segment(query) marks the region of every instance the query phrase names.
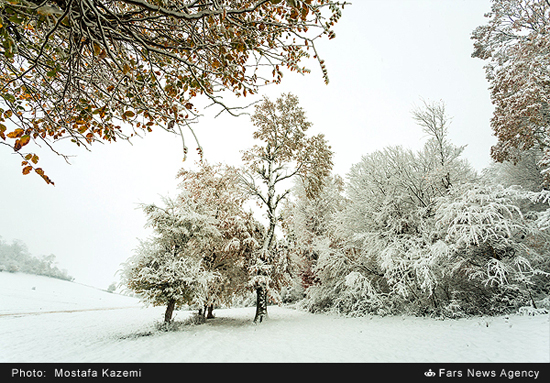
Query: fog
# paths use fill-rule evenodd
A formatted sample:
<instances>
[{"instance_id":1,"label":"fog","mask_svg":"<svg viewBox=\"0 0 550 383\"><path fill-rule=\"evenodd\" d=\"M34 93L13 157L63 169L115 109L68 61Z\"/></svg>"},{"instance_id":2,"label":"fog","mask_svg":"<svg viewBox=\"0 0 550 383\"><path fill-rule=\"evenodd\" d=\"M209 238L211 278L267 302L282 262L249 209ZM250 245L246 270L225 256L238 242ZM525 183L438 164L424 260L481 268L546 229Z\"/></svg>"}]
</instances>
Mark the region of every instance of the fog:
<instances>
[{"instance_id":1,"label":"fog","mask_svg":"<svg viewBox=\"0 0 550 383\"><path fill-rule=\"evenodd\" d=\"M364 155L389 145L401 145L416 150L422 146L426 138L411 117L411 110L422 103L421 99L445 102L448 114L453 117L449 137L455 145L467 145L463 155L479 171L490 163L489 150L495 142L489 123L493 109L481 60L471 58L473 47L470 35L474 28L485 23L484 13L490 10L489 0L388 0L374 1L356 1L346 8L336 30L336 39L319 43L318 49L327 66L330 83L325 85L316 61L306 63L313 71L306 76L285 72L282 84L263 88L261 94L274 99L284 92L291 92L299 97L300 102L313 126L310 134L324 133L334 152L335 172L343 176ZM77 282L101 288L118 281L117 271L136 246L138 239L150 234L144 227L145 217L138 207L140 203L159 202L162 195L174 196L177 192L176 174L181 167L191 167L198 158L191 133L183 131L190 151L187 161L183 162L182 141L177 137L160 130L129 142L94 144L89 152L68 142L60 142L56 150L72 156L68 163L45 147L37 149L41 166L56 185L47 185L38 175L21 175L20 158L1 145L0 236L4 241L22 240L34 256L55 254L59 268L67 269ZM251 135L254 129L248 116L235 117L224 115L214 118L218 110L205 109L203 118L194 128L208 161L240 165L240 152L254 144ZM259 98L228 98L227 104L245 105Z\"/></svg>"}]
</instances>

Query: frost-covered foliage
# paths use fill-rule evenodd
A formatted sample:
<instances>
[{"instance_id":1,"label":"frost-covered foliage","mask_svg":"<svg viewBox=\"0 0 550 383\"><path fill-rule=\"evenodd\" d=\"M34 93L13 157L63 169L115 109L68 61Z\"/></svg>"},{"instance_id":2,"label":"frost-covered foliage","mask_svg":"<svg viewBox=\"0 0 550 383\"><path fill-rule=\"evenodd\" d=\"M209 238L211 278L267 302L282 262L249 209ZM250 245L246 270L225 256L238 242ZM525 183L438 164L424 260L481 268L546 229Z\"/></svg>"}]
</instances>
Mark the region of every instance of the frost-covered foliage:
<instances>
[{"instance_id":1,"label":"frost-covered foliage","mask_svg":"<svg viewBox=\"0 0 550 383\"><path fill-rule=\"evenodd\" d=\"M175 308L187 304L191 304L195 298L206 290L207 282L215 277L215 275L203 273L199 259L183 256L173 249L166 248L157 238L141 241L133 256L126 262L123 275L123 283L131 290L139 295L144 302L157 306L168 306L171 302L175 302Z\"/></svg>"},{"instance_id":2,"label":"frost-covered foliage","mask_svg":"<svg viewBox=\"0 0 550 383\"><path fill-rule=\"evenodd\" d=\"M543 179L541 171L540 161L542 157L541 151L536 148L532 148L523 152L520 159L516 162L509 161L495 162L489 165L483 172L483 176L487 184L499 184L505 187L514 186L520 186L524 189L530 191L537 192L542 190Z\"/></svg>"},{"instance_id":3,"label":"frost-covered foliage","mask_svg":"<svg viewBox=\"0 0 550 383\"><path fill-rule=\"evenodd\" d=\"M331 235L321 234L313 241L318 260L313 270L316 282L307 289L307 297L301 304L311 311L334 311L350 315L408 313L419 315L437 315L456 316L474 314L491 314L513 310L528 305L535 307L548 296L550 289L549 279L550 233L543 228L548 219L548 199L546 191L535 192L516 187L505 187L481 182L465 161L459 158L461 150L446 140L446 119L439 119L442 110L432 106L423 114L417 111L415 117L424 116L419 122L431 137L421 151L415 152L398 147L390 147L367 155L349 171L346 187L347 204L331 218ZM527 201L547 204L543 210L522 212ZM427 124L441 128L434 130L427 128Z\"/></svg>"},{"instance_id":4,"label":"frost-covered foliage","mask_svg":"<svg viewBox=\"0 0 550 383\"><path fill-rule=\"evenodd\" d=\"M167 305L167 323L171 317L171 310L185 304L208 308L210 315L214 304L229 303L236 295L245 293L248 282L250 260L263 238L263 227L253 219L252 213L244 210L245 194L238 186L239 175L236 169L219 165L210 165L202 161L197 171L181 171L178 176L181 180L179 187L180 193L175 200L165 199L165 207L144 204L143 209L147 216L147 225L153 229L154 235L151 239L144 241L124 266L122 283L153 305Z\"/></svg>"},{"instance_id":5,"label":"frost-covered foliage","mask_svg":"<svg viewBox=\"0 0 550 383\"><path fill-rule=\"evenodd\" d=\"M161 207L154 205L142 205L143 210L147 217L147 225L153 229L154 234L148 241L142 241L132 257L123 265L122 272L121 284L136 293L147 303L155 305L167 305L165 321L169 323L174 309L184 304L188 304L206 295L207 281L214 277L214 273L205 273L201 265L201 259L188 250L191 243L204 242L220 236L213 219L209 216L200 212L200 207L191 200L177 201L164 198L165 207Z\"/></svg>"},{"instance_id":6,"label":"frost-covered foliage","mask_svg":"<svg viewBox=\"0 0 550 383\"><path fill-rule=\"evenodd\" d=\"M307 137L306 132L312 124L307 119L304 111L299 105L298 98L291 94L284 94L274 102L266 98L257 106L251 120L257 128L252 137L260 142L243 153L244 169L243 183L250 194L265 211L268 222L266 233L260 251L256 253L255 260L252 265L255 275L252 281L258 297L255 322L261 322L267 313L267 301L268 295L277 300L277 295L286 279L284 270L279 267L286 264L286 251L282 252L276 249L280 246L276 237L276 229L280 221L279 208L290 193L291 187L285 187L285 183L292 179L301 178L307 198L315 198L321 190L324 178L328 176L332 168L332 152L323 134Z\"/></svg>"},{"instance_id":7,"label":"frost-covered foliage","mask_svg":"<svg viewBox=\"0 0 550 383\"><path fill-rule=\"evenodd\" d=\"M538 163L547 186L550 181L550 70L550 2L538 0L492 0L491 12L486 15L488 24L477 27L471 35L474 42L474 52L472 56L486 61L486 77L490 84L491 98L495 107L491 124L498 142L492 149L492 157L498 161L508 160L515 162L522 157L523 152L535 148L542 153Z\"/></svg>"},{"instance_id":8,"label":"frost-covered foliage","mask_svg":"<svg viewBox=\"0 0 550 383\"><path fill-rule=\"evenodd\" d=\"M0 271L17 272L22 272L26 273L46 276L71 281L75 279L68 274L67 270L58 268L56 264L56 257L52 254L38 258L31 255L28 250L26 245L22 242L17 240L9 244L3 241L0 236Z\"/></svg>"},{"instance_id":9,"label":"frost-covered foliage","mask_svg":"<svg viewBox=\"0 0 550 383\"><path fill-rule=\"evenodd\" d=\"M540 229L537 212L523 215L520 208L523 201L534 197L534 193L511 187L468 185L464 185L440 200L436 212L436 223L446 230L444 240L450 248L452 270L451 279L460 282L460 289L454 289L456 294L469 294L460 299L468 303L475 302L476 306L469 309L491 309L491 311L503 311L511 307L516 309L529 303L536 308L535 298L542 299L548 295L550 264L550 234ZM470 289L472 285L485 293L480 295Z\"/></svg>"},{"instance_id":10,"label":"frost-covered foliage","mask_svg":"<svg viewBox=\"0 0 550 383\"><path fill-rule=\"evenodd\" d=\"M292 257L294 261L293 275L296 280L292 287L294 295L293 299L289 298L287 300L295 300L303 297L304 290L317 282L313 269L317 262L319 255L315 248L318 239L332 236L335 228L334 221L335 214L344 208L346 201L343 195L344 182L341 177L336 175L327 177L323 183L323 187L316 199L307 198L303 182L300 179L296 180L292 193L292 199L287 201L282 210L282 228Z\"/></svg>"},{"instance_id":11,"label":"frost-covered foliage","mask_svg":"<svg viewBox=\"0 0 550 383\"><path fill-rule=\"evenodd\" d=\"M527 214L531 211L541 212L547 209L548 205L540 195L535 194L544 191L543 187L544 181L540 164L542 153L538 148L532 148L523 152L519 160L515 163L511 161L495 162L489 165L483 172L482 182L487 185L501 185L505 187L515 186L520 187L526 191L534 192L533 196L523 201L520 206L522 211Z\"/></svg>"},{"instance_id":12,"label":"frost-covered foliage","mask_svg":"<svg viewBox=\"0 0 550 383\"><path fill-rule=\"evenodd\" d=\"M260 248L264 235L264 227L253 217L253 213L245 208L249 195L240 186L241 173L235 168L219 164L211 165L203 161L197 171L181 171L178 176L181 181L179 185L181 192L178 198L180 204L184 204L188 201L193 201L202 213L212 218L219 236L212 236L206 241L193 241L188 248L201 259L203 268L210 272L215 273L216 277L208 285L208 289L202 302L196 302L206 306L228 304L239 295L246 294L250 280L250 269L254 254Z\"/></svg>"}]
</instances>

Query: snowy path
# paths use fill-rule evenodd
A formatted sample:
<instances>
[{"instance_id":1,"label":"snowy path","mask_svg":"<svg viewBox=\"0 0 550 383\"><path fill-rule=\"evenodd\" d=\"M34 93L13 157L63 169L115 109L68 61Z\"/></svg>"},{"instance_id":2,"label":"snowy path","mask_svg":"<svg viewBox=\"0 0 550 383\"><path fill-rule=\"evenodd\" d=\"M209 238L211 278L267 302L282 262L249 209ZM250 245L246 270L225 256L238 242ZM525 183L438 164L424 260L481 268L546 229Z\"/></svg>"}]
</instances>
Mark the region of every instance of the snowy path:
<instances>
[{"instance_id":1,"label":"snowy path","mask_svg":"<svg viewBox=\"0 0 550 383\"><path fill-rule=\"evenodd\" d=\"M108 307L104 308L86 309L64 310L47 311L33 312L20 312L14 313L0 314L0 317L11 316L16 316L39 315L47 314L64 313L72 313L79 312L96 311L111 310L126 309L129 307Z\"/></svg>"}]
</instances>

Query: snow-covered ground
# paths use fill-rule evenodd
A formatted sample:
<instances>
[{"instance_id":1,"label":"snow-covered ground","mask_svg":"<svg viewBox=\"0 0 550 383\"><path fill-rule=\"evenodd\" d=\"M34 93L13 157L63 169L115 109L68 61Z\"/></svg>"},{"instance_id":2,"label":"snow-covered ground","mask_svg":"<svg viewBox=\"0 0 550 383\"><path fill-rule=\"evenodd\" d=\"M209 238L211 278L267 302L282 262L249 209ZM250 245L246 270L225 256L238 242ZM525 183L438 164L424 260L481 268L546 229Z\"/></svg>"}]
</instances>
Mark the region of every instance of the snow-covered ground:
<instances>
[{"instance_id":1,"label":"snow-covered ground","mask_svg":"<svg viewBox=\"0 0 550 383\"><path fill-rule=\"evenodd\" d=\"M105 363L130 362L432 362L451 363L500 362L550 362L550 324L548 315L525 316L519 315L449 320L407 317L377 317L347 318L330 315L315 315L287 308L270 306L268 320L258 325L252 323L255 308L239 308L214 310L216 317L201 325L186 324L173 331L161 331L156 326L163 318L164 308L144 308L137 299L107 292L70 282L18 273L0 272L0 362L101 362ZM175 320L182 322L194 314L188 311L177 311Z\"/></svg>"}]
</instances>

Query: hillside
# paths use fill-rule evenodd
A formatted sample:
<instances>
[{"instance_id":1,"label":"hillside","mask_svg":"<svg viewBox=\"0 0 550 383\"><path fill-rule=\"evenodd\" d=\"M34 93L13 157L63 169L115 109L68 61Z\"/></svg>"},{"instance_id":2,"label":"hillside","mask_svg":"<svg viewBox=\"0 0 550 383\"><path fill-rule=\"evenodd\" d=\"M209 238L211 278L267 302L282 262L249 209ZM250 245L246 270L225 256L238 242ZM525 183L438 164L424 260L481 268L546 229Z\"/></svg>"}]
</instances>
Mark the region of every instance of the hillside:
<instances>
[{"instance_id":1,"label":"hillside","mask_svg":"<svg viewBox=\"0 0 550 383\"><path fill-rule=\"evenodd\" d=\"M23 273L0 272L0 314L29 313L37 313L50 311L95 309L104 308L139 306L139 301L134 298L111 293L92 287L60 279Z\"/></svg>"}]
</instances>

